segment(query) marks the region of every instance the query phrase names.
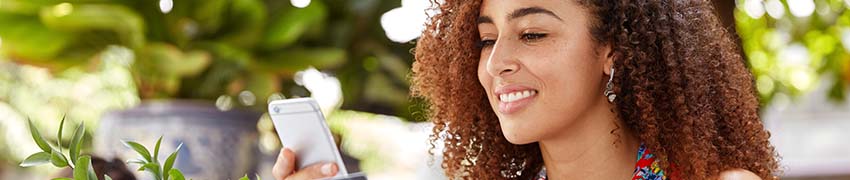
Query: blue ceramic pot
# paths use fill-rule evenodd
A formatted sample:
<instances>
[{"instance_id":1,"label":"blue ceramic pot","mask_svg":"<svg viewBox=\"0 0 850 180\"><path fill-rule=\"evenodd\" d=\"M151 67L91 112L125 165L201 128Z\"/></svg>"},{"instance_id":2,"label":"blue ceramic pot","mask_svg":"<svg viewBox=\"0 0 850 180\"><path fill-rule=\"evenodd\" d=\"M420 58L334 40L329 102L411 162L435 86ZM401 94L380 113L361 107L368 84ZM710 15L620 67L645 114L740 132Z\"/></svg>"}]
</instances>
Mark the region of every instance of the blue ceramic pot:
<instances>
[{"instance_id":1,"label":"blue ceramic pot","mask_svg":"<svg viewBox=\"0 0 850 180\"><path fill-rule=\"evenodd\" d=\"M110 159L115 157L127 160L140 158L136 153L122 144L122 140L130 140L139 142L149 148L152 154L157 138L163 136L159 157L160 162L164 162L165 158L182 142L183 146L178 155L175 166L185 174L187 179L237 179L246 174L255 174L259 158L257 122L262 113L248 110L235 109L221 112L213 103L196 101L170 100L168 101L151 101L145 102L136 107L124 110L113 111L104 115L94 138L95 154ZM147 172L136 172L138 179L154 179ZM137 169L139 165L129 164L129 169Z\"/></svg>"}]
</instances>

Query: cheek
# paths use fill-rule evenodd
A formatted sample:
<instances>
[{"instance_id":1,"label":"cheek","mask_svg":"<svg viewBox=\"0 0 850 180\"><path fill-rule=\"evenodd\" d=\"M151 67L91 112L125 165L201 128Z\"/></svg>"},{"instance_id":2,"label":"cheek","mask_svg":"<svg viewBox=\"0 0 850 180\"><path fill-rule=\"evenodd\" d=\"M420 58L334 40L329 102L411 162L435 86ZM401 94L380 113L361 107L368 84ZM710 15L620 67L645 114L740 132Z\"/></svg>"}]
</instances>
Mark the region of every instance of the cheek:
<instances>
[{"instance_id":1,"label":"cheek","mask_svg":"<svg viewBox=\"0 0 850 180\"><path fill-rule=\"evenodd\" d=\"M597 65L595 57L585 52L581 49L559 48L535 54L546 55L533 58L534 60L526 64L531 72L532 72L541 79L546 87L555 90L559 90L564 88L564 86L579 86L574 88L587 89L592 87L583 86L589 82L598 80L591 75L598 71L596 67Z\"/></svg>"},{"instance_id":2,"label":"cheek","mask_svg":"<svg viewBox=\"0 0 850 180\"><path fill-rule=\"evenodd\" d=\"M537 67L540 77L544 82L547 87L556 90L585 89L593 88L589 86L591 82L597 80L590 75L594 73L591 70L593 66L590 63L581 61L590 61L590 59L580 59L575 56L566 56L569 57L575 57L573 58L562 58L545 63L540 63L539 67Z\"/></svg>"},{"instance_id":3,"label":"cheek","mask_svg":"<svg viewBox=\"0 0 850 180\"><path fill-rule=\"evenodd\" d=\"M479 60L479 62L477 72L479 82L484 89L489 95L492 79L492 78L488 73L486 69L486 60Z\"/></svg>"},{"instance_id":4,"label":"cheek","mask_svg":"<svg viewBox=\"0 0 850 180\"><path fill-rule=\"evenodd\" d=\"M551 50L542 54L548 54L548 57L540 57L537 62L528 64L529 68L542 83L543 87L544 104L549 108L558 108L549 110L557 112L563 112L571 110L582 109L575 106L586 106L592 103L597 94L601 96L602 91L599 88L601 70L601 65L597 63L598 59L594 55L593 50L588 48L572 48L568 47Z\"/></svg>"}]
</instances>

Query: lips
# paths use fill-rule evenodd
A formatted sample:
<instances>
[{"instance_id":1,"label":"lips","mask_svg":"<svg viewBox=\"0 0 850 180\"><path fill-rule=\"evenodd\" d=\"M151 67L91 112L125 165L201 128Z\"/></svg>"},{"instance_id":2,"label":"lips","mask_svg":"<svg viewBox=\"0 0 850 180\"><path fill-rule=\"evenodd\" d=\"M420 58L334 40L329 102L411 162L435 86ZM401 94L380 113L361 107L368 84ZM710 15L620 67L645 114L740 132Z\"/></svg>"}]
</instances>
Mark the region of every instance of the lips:
<instances>
[{"instance_id":1,"label":"lips","mask_svg":"<svg viewBox=\"0 0 850 180\"><path fill-rule=\"evenodd\" d=\"M503 114L509 114L520 111L532 103L534 99L538 95L539 91L535 89L528 87L516 85L510 85L497 88L494 94L495 94L499 102L498 105L498 111Z\"/></svg>"}]
</instances>

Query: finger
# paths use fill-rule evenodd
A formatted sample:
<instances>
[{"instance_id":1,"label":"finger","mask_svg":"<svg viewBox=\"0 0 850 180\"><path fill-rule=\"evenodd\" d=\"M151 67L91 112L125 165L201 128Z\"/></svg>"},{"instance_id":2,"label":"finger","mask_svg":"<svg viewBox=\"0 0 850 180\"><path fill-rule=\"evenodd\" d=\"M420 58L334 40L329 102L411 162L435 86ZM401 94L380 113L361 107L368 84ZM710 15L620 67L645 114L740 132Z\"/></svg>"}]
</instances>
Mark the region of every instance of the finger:
<instances>
[{"instance_id":1,"label":"finger","mask_svg":"<svg viewBox=\"0 0 850 180\"><path fill-rule=\"evenodd\" d=\"M287 148L283 148L280 152L276 161L273 167L272 173L274 178L278 180L284 180L288 176L294 171L295 158L295 154L291 150Z\"/></svg>"},{"instance_id":2,"label":"finger","mask_svg":"<svg viewBox=\"0 0 850 180\"><path fill-rule=\"evenodd\" d=\"M290 176L285 179L288 180L300 180L315 179L326 178L334 176L338 171L338 166L334 163L317 163L300 170L299 170Z\"/></svg>"}]
</instances>

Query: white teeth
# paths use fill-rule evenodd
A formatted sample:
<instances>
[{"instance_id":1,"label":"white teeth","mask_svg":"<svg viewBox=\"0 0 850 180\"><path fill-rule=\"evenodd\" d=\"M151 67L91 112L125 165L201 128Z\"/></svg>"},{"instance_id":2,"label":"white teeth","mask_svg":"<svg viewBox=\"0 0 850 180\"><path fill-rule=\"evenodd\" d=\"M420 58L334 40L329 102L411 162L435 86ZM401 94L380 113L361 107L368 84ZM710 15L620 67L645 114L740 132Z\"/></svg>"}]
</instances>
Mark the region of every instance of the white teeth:
<instances>
[{"instance_id":1,"label":"white teeth","mask_svg":"<svg viewBox=\"0 0 850 180\"><path fill-rule=\"evenodd\" d=\"M507 102L505 103L512 102L530 97L536 94L536 91L530 90L526 90L524 91L516 92L505 94L498 95L501 102Z\"/></svg>"}]
</instances>

